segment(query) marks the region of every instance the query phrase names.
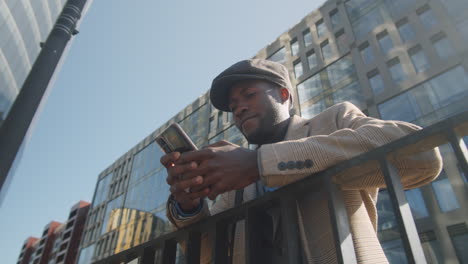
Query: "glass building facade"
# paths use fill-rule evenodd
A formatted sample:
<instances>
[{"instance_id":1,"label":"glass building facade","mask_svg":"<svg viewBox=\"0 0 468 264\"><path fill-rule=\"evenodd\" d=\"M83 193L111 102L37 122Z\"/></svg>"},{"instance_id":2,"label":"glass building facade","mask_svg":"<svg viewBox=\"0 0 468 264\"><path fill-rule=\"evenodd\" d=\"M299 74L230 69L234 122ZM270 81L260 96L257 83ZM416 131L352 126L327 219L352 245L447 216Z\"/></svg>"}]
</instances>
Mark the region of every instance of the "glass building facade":
<instances>
[{"instance_id":1,"label":"glass building facade","mask_svg":"<svg viewBox=\"0 0 468 264\"><path fill-rule=\"evenodd\" d=\"M2 122L6 117L21 88L24 81L40 51L40 43L45 41L64 6L67 0L50 0L18 1L6 0L0 2L0 104L0 127Z\"/></svg>"},{"instance_id":2,"label":"glass building facade","mask_svg":"<svg viewBox=\"0 0 468 264\"><path fill-rule=\"evenodd\" d=\"M349 0L345 1L326 1L319 9L312 12L289 30L258 52L255 57L272 60L284 64L289 71L294 88L292 113L308 118L339 102L350 101L360 108L366 115L388 120L404 120L425 127L468 109L468 6L464 0ZM114 163L99 176L93 205L87 225L79 263L88 263L136 245L171 230L165 215L165 204L168 194L165 169L159 163L161 152L154 144L154 137L172 122L178 122L199 147L224 139L249 148L244 138L233 125L231 114L218 111L211 106L207 93L188 106ZM423 187L406 191L407 199L417 226L424 253L429 263L468 263L466 252L463 248L468 244L468 187L467 175L463 174L450 146L446 145L440 147L444 163L443 171L437 180ZM407 263L388 193L381 189L377 205L379 213L378 235L390 263Z\"/></svg>"}]
</instances>

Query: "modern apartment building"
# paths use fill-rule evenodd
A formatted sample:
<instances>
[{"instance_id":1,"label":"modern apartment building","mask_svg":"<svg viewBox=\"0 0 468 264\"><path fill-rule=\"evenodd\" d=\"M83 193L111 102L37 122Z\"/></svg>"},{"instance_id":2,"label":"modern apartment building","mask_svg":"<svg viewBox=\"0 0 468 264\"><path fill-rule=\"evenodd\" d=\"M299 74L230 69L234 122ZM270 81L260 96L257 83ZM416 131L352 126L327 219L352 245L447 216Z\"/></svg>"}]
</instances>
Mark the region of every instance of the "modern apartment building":
<instances>
[{"instance_id":1,"label":"modern apartment building","mask_svg":"<svg viewBox=\"0 0 468 264\"><path fill-rule=\"evenodd\" d=\"M12 176L9 172L14 165L15 158L21 150L24 138L29 131L29 127L48 86L68 40L76 33L75 29L87 0L44 0L24 1L6 0L0 2L0 149L2 149L2 159L0 159L0 204L3 199ZM49 38L52 34L55 38Z\"/></svg>"},{"instance_id":2,"label":"modern apartment building","mask_svg":"<svg viewBox=\"0 0 468 264\"><path fill-rule=\"evenodd\" d=\"M75 263L86 220L90 206L88 202L81 201L71 207L68 219L65 223L61 223L53 221L47 225L44 229L41 239L31 237L26 240L19 257L17 264L21 264L25 263L32 264L73 264Z\"/></svg>"},{"instance_id":3,"label":"modern apartment building","mask_svg":"<svg viewBox=\"0 0 468 264\"><path fill-rule=\"evenodd\" d=\"M330 0L301 20L294 26L258 52L255 57L273 60L284 64L289 70L295 90L293 94L294 108L292 113L306 117L312 117L334 104L349 100L363 110L367 115L383 119L402 120L426 126L466 110L468 98L468 6L464 0L360 0L337 1ZM218 111L212 107L207 92L182 110L112 164L99 175L78 263L90 263L119 252L129 245L134 246L171 230L165 215L165 205L168 194L165 169L158 162L162 154L154 141L155 137L171 123L176 122L180 124L199 147L224 139L249 148L247 142L233 125L231 114ZM468 242L468 189L467 172L462 171L449 144L440 147L444 161L444 168L437 180L421 188L406 191L406 195L415 220L425 255L429 263L468 263L468 255L464 247ZM378 230L379 238L390 263L407 263L406 257L391 207L391 202L386 191L382 190L379 195L378 206L379 213ZM147 221L138 221L130 212L141 215Z\"/></svg>"}]
</instances>

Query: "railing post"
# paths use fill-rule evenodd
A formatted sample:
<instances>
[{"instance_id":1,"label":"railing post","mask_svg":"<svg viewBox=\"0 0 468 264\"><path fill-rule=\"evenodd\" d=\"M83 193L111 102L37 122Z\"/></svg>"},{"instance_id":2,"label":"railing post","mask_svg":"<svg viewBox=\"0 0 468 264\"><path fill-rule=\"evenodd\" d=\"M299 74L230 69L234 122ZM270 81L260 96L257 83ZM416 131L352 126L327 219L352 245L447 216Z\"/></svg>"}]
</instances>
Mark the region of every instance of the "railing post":
<instances>
[{"instance_id":1,"label":"railing post","mask_svg":"<svg viewBox=\"0 0 468 264\"><path fill-rule=\"evenodd\" d=\"M143 264L154 264L155 262L155 257L156 251L154 248L150 247L144 249L143 254L140 260L142 260L138 263Z\"/></svg>"},{"instance_id":2,"label":"railing post","mask_svg":"<svg viewBox=\"0 0 468 264\"><path fill-rule=\"evenodd\" d=\"M245 263L250 264L263 263L265 260L262 255L263 248L261 239L262 235L260 231L261 224L261 218L258 211L258 208L249 208L247 212L245 222L246 227L245 242L246 246L245 253Z\"/></svg>"},{"instance_id":3,"label":"railing post","mask_svg":"<svg viewBox=\"0 0 468 264\"><path fill-rule=\"evenodd\" d=\"M163 262L161 263L168 264L174 264L176 260L177 242L174 240L166 240L164 241L163 252Z\"/></svg>"},{"instance_id":4,"label":"railing post","mask_svg":"<svg viewBox=\"0 0 468 264\"><path fill-rule=\"evenodd\" d=\"M214 249L214 263L219 264L223 264L228 263L229 259L228 253L229 247L229 237L228 233L229 227L230 226L225 220L216 223L216 227L214 231L214 235L215 237L213 241L214 243L213 247Z\"/></svg>"},{"instance_id":5,"label":"railing post","mask_svg":"<svg viewBox=\"0 0 468 264\"><path fill-rule=\"evenodd\" d=\"M419 238L409 205L406 199L404 190L401 183L401 179L396 168L385 159L379 159L380 166L383 173L389 195L393 209L400 232L401 237L409 263L426 263L426 261Z\"/></svg>"},{"instance_id":6,"label":"railing post","mask_svg":"<svg viewBox=\"0 0 468 264\"><path fill-rule=\"evenodd\" d=\"M353 264L357 262L348 216L343 200L341 191L336 184L332 183L330 176L326 175L322 179L328 198L328 205L330 214L330 218L333 229L333 233L338 263L346 263Z\"/></svg>"},{"instance_id":7,"label":"railing post","mask_svg":"<svg viewBox=\"0 0 468 264\"><path fill-rule=\"evenodd\" d=\"M186 263L189 264L196 264L200 263L201 239L201 233L198 231L192 231L188 233L187 246L187 250L186 248L187 254Z\"/></svg>"},{"instance_id":8,"label":"railing post","mask_svg":"<svg viewBox=\"0 0 468 264\"><path fill-rule=\"evenodd\" d=\"M302 255L300 242L298 226L298 220L296 200L290 196L286 196L280 200L280 205L281 209L283 240L283 246L286 251L286 256L289 263L301 263L301 257Z\"/></svg>"}]
</instances>

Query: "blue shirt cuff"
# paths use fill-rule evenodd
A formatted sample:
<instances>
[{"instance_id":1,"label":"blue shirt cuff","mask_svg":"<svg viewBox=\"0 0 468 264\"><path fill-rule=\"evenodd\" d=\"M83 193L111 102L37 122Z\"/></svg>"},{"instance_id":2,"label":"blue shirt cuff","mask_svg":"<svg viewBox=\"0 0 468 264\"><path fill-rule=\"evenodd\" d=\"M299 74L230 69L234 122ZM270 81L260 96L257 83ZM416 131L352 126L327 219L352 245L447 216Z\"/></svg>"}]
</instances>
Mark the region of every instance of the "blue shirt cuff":
<instances>
[{"instance_id":1,"label":"blue shirt cuff","mask_svg":"<svg viewBox=\"0 0 468 264\"><path fill-rule=\"evenodd\" d=\"M184 217L191 217L196 215L200 213L202 209L203 205L203 202L200 202L200 203L196 209L192 212L186 213L188 212L184 212L182 208L180 206L178 202L174 200L172 200L173 205L176 210L176 212L179 216Z\"/></svg>"}]
</instances>

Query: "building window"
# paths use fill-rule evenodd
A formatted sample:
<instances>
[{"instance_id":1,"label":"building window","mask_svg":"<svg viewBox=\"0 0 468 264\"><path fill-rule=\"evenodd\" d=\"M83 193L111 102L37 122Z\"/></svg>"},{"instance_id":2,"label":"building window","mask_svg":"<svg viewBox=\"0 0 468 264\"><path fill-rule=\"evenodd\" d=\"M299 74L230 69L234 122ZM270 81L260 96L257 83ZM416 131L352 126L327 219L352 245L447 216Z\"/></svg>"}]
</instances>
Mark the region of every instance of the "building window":
<instances>
[{"instance_id":1,"label":"building window","mask_svg":"<svg viewBox=\"0 0 468 264\"><path fill-rule=\"evenodd\" d=\"M311 118L320 113L326 108L324 100L323 99L319 101L312 104L302 105L301 106L301 116L305 118Z\"/></svg>"},{"instance_id":2,"label":"building window","mask_svg":"<svg viewBox=\"0 0 468 264\"><path fill-rule=\"evenodd\" d=\"M354 73L354 66L353 66L351 58L348 56L342 58L326 68L327 73L328 75L328 79L332 87L335 87L343 81L348 79L351 78Z\"/></svg>"},{"instance_id":3,"label":"building window","mask_svg":"<svg viewBox=\"0 0 468 264\"><path fill-rule=\"evenodd\" d=\"M286 62L286 55L285 57L286 52L284 47L281 48L270 56L268 59L269 60L277 62L283 64Z\"/></svg>"},{"instance_id":4,"label":"building window","mask_svg":"<svg viewBox=\"0 0 468 264\"><path fill-rule=\"evenodd\" d=\"M409 50L409 54L416 71L418 73L424 72L430 68L430 65L420 45L417 46Z\"/></svg>"},{"instance_id":5,"label":"building window","mask_svg":"<svg viewBox=\"0 0 468 264\"><path fill-rule=\"evenodd\" d=\"M393 58L395 59L390 60L387 64L389 68L393 81L398 84L399 84L407 79L406 75L398 58Z\"/></svg>"},{"instance_id":6,"label":"building window","mask_svg":"<svg viewBox=\"0 0 468 264\"><path fill-rule=\"evenodd\" d=\"M215 116L210 117L209 122L209 132L210 134L215 132L217 127L215 126L217 126L217 122L214 119L216 118L216 114Z\"/></svg>"},{"instance_id":7,"label":"building window","mask_svg":"<svg viewBox=\"0 0 468 264\"><path fill-rule=\"evenodd\" d=\"M468 263L468 251L466 250L466 246L468 243L468 229L465 223L461 223L461 224L452 225L447 227L449 233L453 244L455 249L456 254L460 263Z\"/></svg>"},{"instance_id":8,"label":"building window","mask_svg":"<svg viewBox=\"0 0 468 264\"><path fill-rule=\"evenodd\" d=\"M382 15L381 8L377 7L371 10L360 17L356 20L353 19L353 15L352 14L350 18L355 22L352 23L352 27L356 37L356 39L363 39L370 32L375 28L380 25L384 23L384 19ZM348 3L356 2L358 1L347 1L346 3L348 9ZM366 1L369 2L374 2L372 1Z\"/></svg>"},{"instance_id":9,"label":"building window","mask_svg":"<svg viewBox=\"0 0 468 264\"><path fill-rule=\"evenodd\" d=\"M341 22L340 16L337 9L334 9L334 10L330 12L330 18L333 29L334 29L338 28Z\"/></svg>"},{"instance_id":10,"label":"building window","mask_svg":"<svg viewBox=\"0 0 468 264\"><path fill-rule=\"evenodd\" d=\"M431 183L433 189L439 206L442 212L446 212L454 210L459 208L459 204L455 196L454 191L450 182L446 175L445 171L443 169L441 173L436 180Z\"/></svg>"},{"instance_id":11,"label":"building window","mask_svg":"<svg viewBox=\"0 0 468 264\"><path fill-rule=\"evenodd\" d=\"M374 60L374 56L371 50L371 48L368 42L364 42L359 48L361 56L362 59L365 64L369 64Z\"/></svg>"},{"instance_id":12,"label":"building window","mask_svg":"<svg viewBox=\"0 0 468 264\"><path fill-rule=\"evenodd\" d=\"M309 64L309 69L312 69L318 66L317 56L316 55L313 49L307 56L308 66Z\"/></svg>"},{"instance_id":13,"label":"building window","mask_svg":"<svg viewBox=\"0 0 468 264\"><path fill-rule=\"evenodd\" d=\"M408 262L403 245L402 241L399 237L398 239L390 240L381 242L382 248L390 264L391 263L408 263Z\"/></svg>"},{"instance_id":14,"label":"building window","mask_svg":"<svg viewBox=\"0 0 468 264\"><path fill-rule=\"evenodd\" d=\"M407 42L415 38L415 33L409 24L406 18L397 23L397 27L399 32L400 37L402 41L403 42Z\"/></svg>"},{"instance_id":15,"label":"building window","mask_svg":"<svg viewBox=\"0 0 468 264\"><path fill-rule=\"evenodd\" d=\"M321 44L321 48L324 61L328 61L332 58L333 54L332 49L330 44L327 40Z\"/></svg>"},{"instance_id":16,"label":"building window","mask_svg":"<svg viewBox=\"0 0 468 264\"><path fill-rule=\"evenodd\" d=\"M313 42L312 34L311 33L309 29L307 29L307 30L303 32L303 34L304 46L306 47L312 44Z\"/></svg>"},{"instance_id":17,"label":"building window","mask_svg":"<svg viewBox=\"0 0 468 264\"><path fill-rule=\"evenodd\" d=\"M433 47L435 48L436 52L441 59L446 59L451 56L455 54L452 46L447 37L443 34L437 34L433 39Z\"/></svg>"},{"instance_id":18,"label":"building window","mask_svg":"<svg viewBox=\"0 0 468 264\"><path fill-rule=\"evenodd\" d=\"M387 55L392 48L393 50L393 43L391 38L387 31L386 30L376 35L381 49L383 54Z\"/></svg>"},{"instance_id":19,"label":"building window","mask_svg":"<svg viewBox=\"0 0 468 264\"><path fill-rule=\"evenodd\" d=\"M428 217L429 215L427 208L420 189L416 188L417 189L406 190L405 192L406 198L410 206L411 212L412 212L412 216L416 219L420 219Z\"/></svg>"},{"instance_id":20,"label":"building window","mask_svg":"<svg viewBox=\"0 0 468 264\"><path fill-rule=\"evenodd\" d=\"M294 71L296 79L303 75L303 68L302 63L300 60L294 63Z\"/></svg>"},{"instance_id":21,"label":"building window","mask_svg":"<svg viewBox=\"0 0 468 264\"><path fill-rule=\"evenodd\" d=\"M297 40L298 39L294 39L291 43L290 46L291 44L291 50L292 56L297 56L299 52L299 44Z\"/></svg>"},{"instance_id":22,"label":"building window","mask_svg":"<svg viewBox=\"0 0 468 264\"><path fill-rule=\"evenodd\" d=\"M344 29L340 29L335 35L335 38L338 46L338 50L343 53L343 51L344 53L347 49L346 45L347 47L346 35Z\"/></svg>"},{"instance_id":23,"label":"building window","mask_svg":"<svg viewBox=\"0 0 468 264\"><path fill-rule=\"evenodd\" d=\"M325 24L323 19L322 19L320 20L316 23L316 26L317 34L318 38L319 38L323 37L327 32L326 24Z\"/></svg>"},{"instance_id":24,"label":"building window","mask_svg":"<svg viewBox=\"0 0 468 264\"><path fill-rule=\"evenodd\" d=\"M437 20L432 10L427 6L426 6L422 8L424 9L419 10L418 13L421 23L423 24L426 29L430 29L435 25L437 24Z\"/></svg>"},{"instance_id":25,"label":"building window","mask_svg":"<svg viewBox=\"0 0 468 264\"><path fill-rule=\"evenodd\" d=\"M363 94L358 82L355 81L351 83L340 89L336 90L333 94L333 99L335 104L341 102L348 101L352 103L358 107L358 108L362 109L366 108Z\"/></svg>"},{"instance_id":26,"label":"building window","mask_svg":"<svg viewBox=\"0 0 468 264\"><path fill-rule=\"evenodd\" d=\"M299 84L297 85L299 102L301 105L316 96L323 92L322 84L320 76L320 73L318 73Z\"/></svg>"},{"instance_id":27,"label":"building window","mask_svg":"<svg viewBox=\"0 0 468 264\"><path fill-rule=\"evenodd\" d=\"M443 256L439 241L437 239L434 232L432 231L427 231L429 232L420 233L419 235L424 254L427 261L427 263L444 263L443 258Z\"/></svg>"},{"instance_id":28,"label":"building window","mask_svg":"<svg viewBox=\"0 0 468 264\"><path fill-rule=\"evenodd\" d=\"M381 94L384 90L384 83L381 75L377 70L371 71L373 72L368 73L368 77L370 85L375 96L376 95Z\"/></svg>"},{"instance_id":29,"label":"building window","mask_svg":"<svg viewBox=\"0 0 468 264\"><path fill-rule=\"evenodd\" d=\"M223 112L221 111L218 112L218 116L217 120L218 122L217 126L218 128L222 128L224 126L223 121Z\"/></svg>"}]
</instances>

